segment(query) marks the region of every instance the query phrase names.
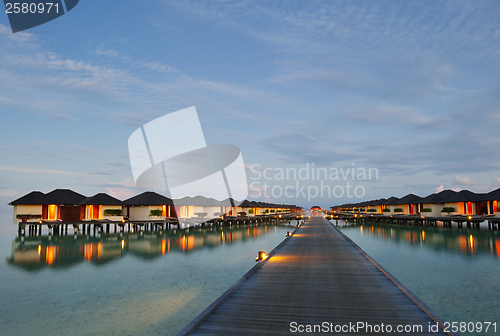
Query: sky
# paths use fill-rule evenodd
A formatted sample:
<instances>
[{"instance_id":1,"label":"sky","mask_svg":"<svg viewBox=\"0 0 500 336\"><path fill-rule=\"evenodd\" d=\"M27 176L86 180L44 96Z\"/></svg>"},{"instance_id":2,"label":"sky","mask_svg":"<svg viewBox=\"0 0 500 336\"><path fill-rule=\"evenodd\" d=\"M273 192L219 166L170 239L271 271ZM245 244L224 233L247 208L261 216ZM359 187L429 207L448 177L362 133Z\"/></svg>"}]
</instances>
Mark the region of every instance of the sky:
<instances>
[{"instance_id":1,"label":"sky","mask_svg":"<svg viewBox=\"0 0 500 336\"><path fill-rule=\"evenodd\" d=\"M6 13L0 13L0 212L10 212L9 202L31 191L49 192L57 188L68 188L89 196L103 191L123 200L143 191L135 187L128 154L128 137L143 124L169 113L195 105L208 144L232 144L240 148L247 171L250 199L307 206L328 206L392 196L401 197L411 192L423 197L444 189L463 189L485 193L500 187L500 131L500 2L494 1L247 1L82 0L71 12L42 25L13 35ZM313 171L323 167L321 178L312 178ZM164 145L173 147L183 139L171 139Z\"/></svg>"}]
</instances>

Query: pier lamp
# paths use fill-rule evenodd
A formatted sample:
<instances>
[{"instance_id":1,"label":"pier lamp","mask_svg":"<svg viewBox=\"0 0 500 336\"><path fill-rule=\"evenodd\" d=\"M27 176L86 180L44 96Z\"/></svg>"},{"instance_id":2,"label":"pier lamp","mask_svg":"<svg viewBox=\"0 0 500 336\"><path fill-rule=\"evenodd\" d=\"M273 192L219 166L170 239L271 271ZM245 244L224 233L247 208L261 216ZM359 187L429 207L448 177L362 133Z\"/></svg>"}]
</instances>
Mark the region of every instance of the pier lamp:
<instances>
[{"instance_id":1,"label":"pier lamp","mask_svg":"<svg viewBox=\"0 0 500 336\"><path fill-rule=\"evenodd\" d=\"M289 231L287 231L286 237L292 236L292 233Z\"/></svg>"},{"instance_id":2,"label":"pier lamp","mask_svg":"<svg viewBox=\"0 0 500 336\"><path fill-rule=\"evenodd\" d=\"M256 262L264 260L268 258L268 256L265 251L260 251L258 252L258 256L255 260Z\"/></svg>"},{"instance_id":3,"label":"pier lamp","mask_svg":"<svg viewBox=\"0 0 500 336\"><path fill-rule=\"evenodd\" d=\"M468 216L468 219L471 220L472 218L472 216Z\"/></svg>"},{"instance_id":4,"label":"pier lamp","mask_svg":"<svg viewBox=\"0 0 500 336\"><path fill-rule=\"evenodd\" d=\"M43 223L41 219L39 222L39 224L42 224Z\"/></svg>"}]
</instances>

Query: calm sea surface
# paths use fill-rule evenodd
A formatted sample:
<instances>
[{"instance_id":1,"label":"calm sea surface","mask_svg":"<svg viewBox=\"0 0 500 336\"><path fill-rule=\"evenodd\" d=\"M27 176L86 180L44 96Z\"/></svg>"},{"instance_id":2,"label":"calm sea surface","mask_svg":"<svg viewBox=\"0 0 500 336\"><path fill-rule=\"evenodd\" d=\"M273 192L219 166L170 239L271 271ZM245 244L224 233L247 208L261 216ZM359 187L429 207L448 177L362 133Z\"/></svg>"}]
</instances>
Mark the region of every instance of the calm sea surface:
<instances>
[{"instance_id":1,"label":"calm sea surface","mask_svg":"<svg viewBox=\"0 0 500 336\"><path fill-rule=\"evenodd\" d=\"M401 282L447 322L497 322L497 333L500 333L500 235L498 230L492 231L483 228L479 230L381 225L377 224L353 225L345 226L344 221L338 221L341 230L382 266ZM491 329L488 333L462 332L463 335L497 335Z\"/></svg>"},{"instance_id":2,"label":"calm sea surface","mask_svg":"<svg viewBox=\"0 0 500 336\"><path fill-rule=\"evenodd\" d=\"M265 225L152 232L103 235L99 237L80 235L75 239L71 230L68 235L56 236L26 237L23 243L17 236L16 228L9 217L0 219L0 329L2 335L170 335L180 330L234 283L255 264L254 258L259 250L270 251L283 240L290 227ZM500 325L500 236L498 231L378 225L347 226L339 220L340 229L444 319L449 322L497 322L497 332ZM461 333L465 335L495 335L492 331L486 333Z\"/></svg>"},{"instance_id":3,"label":"calm sea surface","mask_svg":"<svg viewBox=\"0 0 500 336\"><path fill-rule=\"evenodd\" d=\"M270 251L282 241L290 227L270 225L248 225L229 228L197 229L157 232L132 233L103 235L99 238L82 234L75 239L71 230L68 235L54 236L49 240L48 236L28 237L22 243L17 236L16 228L9 217L0 219L0 335L172 335L180 330L255 265L255 258L259 250Z\"/></svg>"}]
</instances>

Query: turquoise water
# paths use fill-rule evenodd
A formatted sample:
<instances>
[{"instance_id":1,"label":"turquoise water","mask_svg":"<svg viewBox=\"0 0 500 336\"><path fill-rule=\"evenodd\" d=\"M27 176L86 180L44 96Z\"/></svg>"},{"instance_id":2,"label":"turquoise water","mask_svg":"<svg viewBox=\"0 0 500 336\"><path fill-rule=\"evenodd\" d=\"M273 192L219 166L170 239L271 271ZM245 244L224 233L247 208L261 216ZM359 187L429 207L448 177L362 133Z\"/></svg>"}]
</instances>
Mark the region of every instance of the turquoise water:
<instances>
[{"instance_id":1,"label":"turquoise water","mask_svg":"<svg viewBox=\"0 0 500 336\"><path fill-rule=\"evenodd\" d=\"M132 233L103 235L99 238L84 234L75 239L72 233L67 236L56 236L26 237L23 243L16 235L15 227L11 222L11 218L1 218L0 223L0 328L2 335L171 335L176 333L200 313L252 267L259 250L270 251L283 240L290 227L271 225L250 225L228 228L195 229L158 232Z\"/></svg>"},{"instance_id":2,"label":"turquoise water","mask_svg":"<svg viewBox=\"0 0 500 336\"><path fill-rule=\"evenodd\" d=\"M377 224L353 225L345 226L345 222L339 221L340 229L367 253L407 287L447 322L497 322L497 332L500 332L500 234L498 230L492 231L485 229L479 230L381 225ZM462 332L463 335L495 335L492 329L488 333Z\"/></svg>"}]
</instances>

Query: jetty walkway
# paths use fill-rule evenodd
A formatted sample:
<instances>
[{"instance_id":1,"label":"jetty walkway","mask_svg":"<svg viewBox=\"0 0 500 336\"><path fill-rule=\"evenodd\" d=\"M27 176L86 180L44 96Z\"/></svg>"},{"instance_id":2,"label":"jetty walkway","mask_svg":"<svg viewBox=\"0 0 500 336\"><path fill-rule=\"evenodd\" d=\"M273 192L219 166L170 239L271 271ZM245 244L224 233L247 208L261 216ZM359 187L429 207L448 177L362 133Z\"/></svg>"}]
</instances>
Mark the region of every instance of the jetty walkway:
<instances>
[{"instance_id":1,"label":"jetty walkway","mask_svg":"<svg viewBox=\"0 0 500 336\"><path fill-rule=\"evenodd\" d=\"M208 308L181 331L177 335L257 335L318 334L327 332L339 335L458 335L443 331L436 315L408 290L366 255L323 217L313 217L308 219L286 240L270 253L269 257L251 270Z\"/></svg>"}]
</instances>

